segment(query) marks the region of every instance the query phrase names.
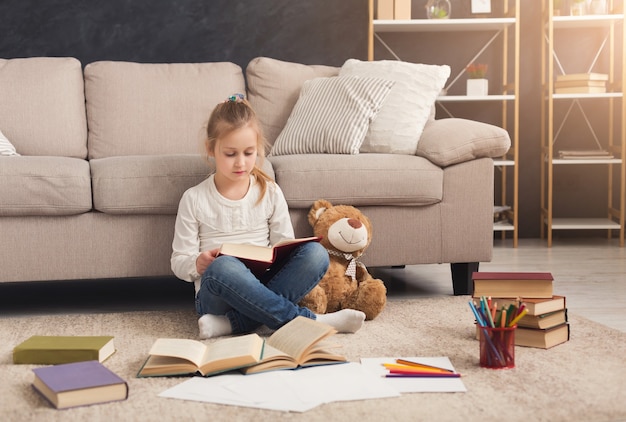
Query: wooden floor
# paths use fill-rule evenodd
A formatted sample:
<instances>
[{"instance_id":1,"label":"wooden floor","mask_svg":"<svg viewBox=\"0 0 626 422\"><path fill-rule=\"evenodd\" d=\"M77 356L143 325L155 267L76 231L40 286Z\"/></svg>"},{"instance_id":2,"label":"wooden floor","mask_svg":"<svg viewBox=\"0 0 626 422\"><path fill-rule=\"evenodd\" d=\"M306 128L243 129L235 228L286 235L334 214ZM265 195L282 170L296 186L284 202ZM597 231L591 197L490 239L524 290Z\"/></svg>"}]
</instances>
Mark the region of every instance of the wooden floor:
<instances>
[{"instance_id":1,"label":"wooden floor","mask_svg":"<svg viewBox=\"0 0 626 422\"><path fill-rule=\"evenodd\" d=\"M528 271L551 272L554 277L554 293L565 296L568 311L626 333L626 248L620 248L618 241L599 238L595 239L572 239L554 240L551 248L546 247L546 241L538 239L520 239L518 247L513 249L511 240L495 240L492 262L480 264L480 271ZM372 273L385 281L389 291L388 296L390 300L406 295L425 296L444 294L452 294L449 265L431 265L409 266L403 269L375 268Z\"/></svg>"}]
</instances>

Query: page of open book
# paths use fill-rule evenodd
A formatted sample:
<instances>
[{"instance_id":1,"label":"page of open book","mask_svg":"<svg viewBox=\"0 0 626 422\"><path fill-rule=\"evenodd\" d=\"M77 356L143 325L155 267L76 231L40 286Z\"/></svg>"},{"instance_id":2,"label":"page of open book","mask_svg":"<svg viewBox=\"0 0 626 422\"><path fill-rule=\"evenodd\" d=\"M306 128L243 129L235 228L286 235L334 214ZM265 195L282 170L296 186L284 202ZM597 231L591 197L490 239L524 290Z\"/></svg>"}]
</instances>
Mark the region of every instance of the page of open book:
<instances>
[{"instance_id":1,"label":"page of open book","mask_svg":"<svg viewBox=\"0 0 626 422\"><path fill-rule=\"evenodd\" d=\"M207 347L204 344L198 341L189 339L180 339L160 338L155 341L148 354L158 356L165 356L176 357L186 359L194 363L196 366L200 366Z\"/></svg>"},{"instance_id":2,"label":"page of open book","mask_svg":"<svg viewBox=\"0 0 626 422\"><path fill-rule=\"evenodd\" d=\"M266 343L290 355L299 363L312 345L321 339L336 333L335 329L327 325L305 317L297 317L272 334Z\"/></svg>"}]
</instances>

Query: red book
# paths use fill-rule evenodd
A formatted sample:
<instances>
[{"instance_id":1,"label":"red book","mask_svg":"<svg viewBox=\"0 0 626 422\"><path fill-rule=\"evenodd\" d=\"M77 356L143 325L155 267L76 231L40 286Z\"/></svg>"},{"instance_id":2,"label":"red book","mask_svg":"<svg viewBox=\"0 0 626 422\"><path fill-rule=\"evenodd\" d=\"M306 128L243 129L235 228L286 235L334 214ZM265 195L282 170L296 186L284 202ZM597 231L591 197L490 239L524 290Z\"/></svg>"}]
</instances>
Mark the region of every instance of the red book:
<instances>
[{"instance_id":1,"label":"red book","mask_svg":"<svg viewBox=\"0 0 626 422\"><path fill-rule=\"evenodd\" d=\"M541 272L474 272L472 276L474 287L473 297L489 296L499 298L553 298L553 277L551 273Z\"/></svg>"},{"instance_id":2,"label":"red book","mask_svg":"<svg viewBox=\"0 0 626 422\"><path fill-rule=\"evenodd\" d=\"M128 396L128 386L126 381L97 361L93 360L37 368L33 369L35 376L33 387L57 408L61 409L114 401L125 400Z\"/></svg>"},{"instance_id":3,"label":"red book","mask_svg":"<svg viewBox=\"0 0 626 422\"><path fill-rule=\"evenodd\" d=\"M246 244L238 244L226 243L221 246L219 254L238 257L258 278L275 263L283 260L289 256L294 249L303 243L310 242L319 242L322 237L312 237L284 240L270 247Z\"/></svg>"}]
</instances>

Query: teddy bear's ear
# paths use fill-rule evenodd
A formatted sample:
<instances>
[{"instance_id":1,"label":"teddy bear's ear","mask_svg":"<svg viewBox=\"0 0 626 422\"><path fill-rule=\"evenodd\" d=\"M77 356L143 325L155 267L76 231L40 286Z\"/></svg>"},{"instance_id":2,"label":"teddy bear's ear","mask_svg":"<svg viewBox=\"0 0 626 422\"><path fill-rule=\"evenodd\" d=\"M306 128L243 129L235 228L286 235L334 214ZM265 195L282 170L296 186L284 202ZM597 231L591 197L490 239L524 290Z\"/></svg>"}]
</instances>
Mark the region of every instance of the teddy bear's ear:
<instances>
[{"instance_id":1,"label":"teddy bear's ear","mask_svg":"<svg viewBox=\"0 0 626 422\"><path fill-rule=\"evenodd\" d=\"M327 209L332 207L332 204L328 201L323 199L319 199L315 201L308 214L308 220L311 226L314 226L319 218Z\"/></svg>"}]
</instances>

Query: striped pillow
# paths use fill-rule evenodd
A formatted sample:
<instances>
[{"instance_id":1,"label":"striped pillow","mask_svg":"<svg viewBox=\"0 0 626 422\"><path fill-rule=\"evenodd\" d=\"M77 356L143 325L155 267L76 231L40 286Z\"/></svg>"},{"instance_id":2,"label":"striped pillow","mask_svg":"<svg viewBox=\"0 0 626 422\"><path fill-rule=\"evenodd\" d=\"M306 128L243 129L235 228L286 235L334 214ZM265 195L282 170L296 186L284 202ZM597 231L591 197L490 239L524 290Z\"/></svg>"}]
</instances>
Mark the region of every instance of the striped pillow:
<instances>
[{"instance_id":1,"label":"striped pillow","mask_svg":"<svg viewBox=\"0 0 626 422\"><path fill-rule=\"evenodd\" d=\"M272 147L271 155L282 155L316 153L347 154L357 154L365 138L370 123L376 116L394 83L385 79L357 76L314 78L304 83L297 101L285 126Z\"/></svg>"},{"instance_id":2,"label":"striped pillow","mask_svg":"<svg viewBox=\"0 0 626 422\"><path fill-rule=\"evenodd\" d=\"M11 144L9 140L3 135L1 131L0 132L0 156L4 156L19 155L16 151L15 147Z\"/></svg>"}]
</instances>

